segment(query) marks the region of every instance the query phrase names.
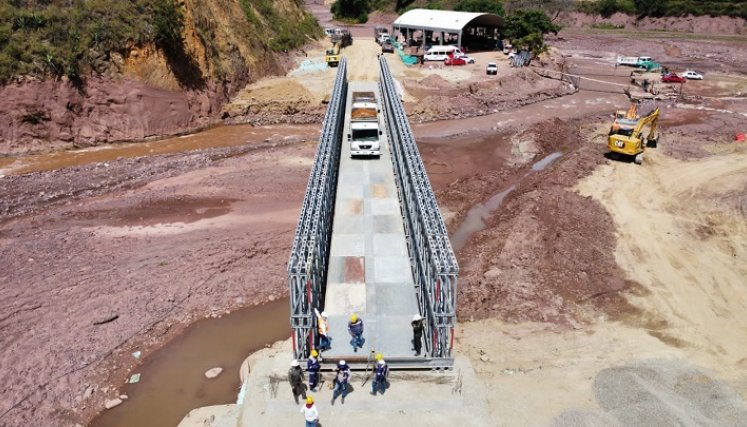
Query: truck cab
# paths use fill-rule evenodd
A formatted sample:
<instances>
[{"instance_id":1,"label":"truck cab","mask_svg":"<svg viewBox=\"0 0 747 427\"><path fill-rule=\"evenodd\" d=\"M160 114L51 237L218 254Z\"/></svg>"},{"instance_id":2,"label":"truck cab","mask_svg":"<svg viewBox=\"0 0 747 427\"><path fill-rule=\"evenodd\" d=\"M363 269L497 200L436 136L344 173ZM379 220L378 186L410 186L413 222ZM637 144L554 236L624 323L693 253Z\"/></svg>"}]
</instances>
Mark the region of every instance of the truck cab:
<instances>
[{"instance_id":1,"label":"truck cab","mask_svg":"<svg viewBox=\"0 0 747 427\"><path fill-rule=\"evenodd\" d=\"M374 92L353 92L352 97L351 113L349 133L347 137L350 148L351 157L360 156L380 156L381 152L381 144L380 139L383 132L380 130L378 117L380 112Z\"/></svg>"}]
</instances>

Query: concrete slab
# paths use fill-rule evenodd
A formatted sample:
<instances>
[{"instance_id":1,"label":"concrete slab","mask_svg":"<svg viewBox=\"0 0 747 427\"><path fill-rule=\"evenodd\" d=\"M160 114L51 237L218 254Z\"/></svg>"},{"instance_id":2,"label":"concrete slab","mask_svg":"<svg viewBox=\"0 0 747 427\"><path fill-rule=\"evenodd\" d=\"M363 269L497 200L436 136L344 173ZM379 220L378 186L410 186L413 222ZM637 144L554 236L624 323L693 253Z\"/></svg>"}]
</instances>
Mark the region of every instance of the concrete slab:
<instances>
[{"instance_id":1,"label":"concrete slab","mask_svg":"<svg viewBox=\"0 0 747 427\"><path fill-rule=\"evenodd\" d=\"M389 379L389 386L383 395L372 396L370 379L363 384L366 377L366 371L353 372L350 382L352 389L343 403L339 397L332 405L332 392L329 387L332 381L332 374L326 371L321 375L325 381L316 392L310 392L320 413L320 424L326 427L348 427L352 426L371 427L457 426L464 427L476 427L505 425L505 421L488 418L484 390L467 358L458 356L453 369L446 371L391 371ZM278 345L255 354L246 379L246 396L241 407L241 417L238 427L302 425L303 421L299 405L295 405L286 376L291 355L289 350L279 351ZM281 344L291 348L287 341Z\"/></svg>"}]
</instances>

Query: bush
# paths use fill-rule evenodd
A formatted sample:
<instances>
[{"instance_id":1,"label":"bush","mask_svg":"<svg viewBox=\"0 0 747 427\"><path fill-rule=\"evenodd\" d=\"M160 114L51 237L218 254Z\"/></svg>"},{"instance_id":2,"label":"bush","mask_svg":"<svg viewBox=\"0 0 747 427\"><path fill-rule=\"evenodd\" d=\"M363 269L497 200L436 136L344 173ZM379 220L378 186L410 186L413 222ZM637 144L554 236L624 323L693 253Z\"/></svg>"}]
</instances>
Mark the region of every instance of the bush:
<instances>
[{"instance_id":1,"label":"bush","mask_svg":"<svg viewBox=\"0 0 747 427\"><path fill-rule=\"evenodd\" d=\"M505 12L502 4L496 0L459 0L454 7L454 10L459 11L471 12L492 13L500 16L504 16Z\"/></svg>"},{"instance_id":2,"label":"bush","mask_svg":"<svg viewBox=\"0 0 747 427\"><path fill-rule=\"evenodd\" d=\"M556 34L560 30L560 26L553 24L548 15L541 11L537 10L517 10L505 16L506 18L503 30L503 35L511 40L515 46L525 47L537 55L547 50L544 40L544 35L551 32Z\"/></svg>"},{"instance_id":3,"label":"bush","mask_svg":"<svg viewBox=\"0 0 747 427\"><path fill-rule=\"evenodd\" d=\"M359 23L365 23L368 19L368 14L371 10L371 5L369 0L336 0L331 7L331 11L335 19L339 20L356 22Z\"/></svg>"}]
</instances>

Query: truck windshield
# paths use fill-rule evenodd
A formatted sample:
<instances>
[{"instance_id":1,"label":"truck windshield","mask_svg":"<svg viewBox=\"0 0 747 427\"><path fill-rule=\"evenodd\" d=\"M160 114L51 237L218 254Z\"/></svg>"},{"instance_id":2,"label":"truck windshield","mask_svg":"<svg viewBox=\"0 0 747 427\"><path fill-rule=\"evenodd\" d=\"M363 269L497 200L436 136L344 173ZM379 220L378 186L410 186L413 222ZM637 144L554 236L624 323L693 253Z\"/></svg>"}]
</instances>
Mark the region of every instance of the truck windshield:
<instances>
[{"instance_id":1,"label":"truck windshield","mask_svg":"<svg viewBox=\"0 0 747 427\"><path fill-rule=\"evenodd\" d=\"M353 130L352 134L353 140L358 141L377 141L379 136L378 129L366 129L364 130Z\"/></svg>"}]
</instances>

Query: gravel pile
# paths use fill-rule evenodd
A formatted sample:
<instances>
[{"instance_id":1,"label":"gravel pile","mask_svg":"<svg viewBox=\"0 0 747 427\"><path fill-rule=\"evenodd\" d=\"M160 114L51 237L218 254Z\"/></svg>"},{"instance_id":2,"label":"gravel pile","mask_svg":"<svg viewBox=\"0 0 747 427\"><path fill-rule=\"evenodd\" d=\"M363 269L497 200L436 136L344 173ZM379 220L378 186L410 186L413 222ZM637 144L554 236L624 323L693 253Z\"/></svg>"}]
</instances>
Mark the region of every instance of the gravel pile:
<instances>
[{"instance_id":1,"label":"gravel pile","mask_svg":"<svg viewBox=\"0 0 747 427\"><path fill-rule=\"evenodd\" d=\"M686 362L673 360L653 360L602 370L596 377L593 384L593 390L601 411L570 411L562 414L555 419L552 425L556 427L567 426L735 426L747 426L747 404L733 388L712 378Z\"/></svg>"}]
</instances>

